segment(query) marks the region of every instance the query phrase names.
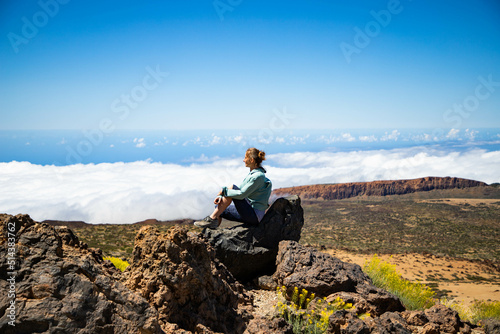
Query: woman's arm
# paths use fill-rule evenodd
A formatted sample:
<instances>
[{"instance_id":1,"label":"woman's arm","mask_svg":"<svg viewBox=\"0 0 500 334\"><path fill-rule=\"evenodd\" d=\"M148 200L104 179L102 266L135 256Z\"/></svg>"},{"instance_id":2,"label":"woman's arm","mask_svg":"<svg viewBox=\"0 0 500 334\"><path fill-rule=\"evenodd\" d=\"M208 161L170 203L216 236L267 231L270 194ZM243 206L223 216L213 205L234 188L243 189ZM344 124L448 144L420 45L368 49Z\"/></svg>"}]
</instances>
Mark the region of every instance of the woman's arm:
<instances>
[{"instance_id":1,"label":"woman's arm","mask_svg":"<svg viewBox=\"0 0 500 334\"><path fill-rule=\"evenodd\" d=\"M236 199L242 199L246 198L262 185L264 181L264 176L259 176L257 177L252 177L246 182L241 185L241 189L231 189L227 187L222 187L222 195L226 197L230 197Z\"/></svg>"}]
</instances>

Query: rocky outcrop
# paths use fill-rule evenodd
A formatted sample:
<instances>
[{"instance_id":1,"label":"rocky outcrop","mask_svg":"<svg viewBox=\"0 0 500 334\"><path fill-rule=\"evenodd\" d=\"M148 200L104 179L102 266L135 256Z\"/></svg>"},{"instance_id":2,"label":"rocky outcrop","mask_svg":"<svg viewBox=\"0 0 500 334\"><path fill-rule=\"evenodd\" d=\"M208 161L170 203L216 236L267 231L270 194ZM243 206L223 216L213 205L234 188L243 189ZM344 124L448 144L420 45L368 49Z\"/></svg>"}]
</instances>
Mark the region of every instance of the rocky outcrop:
<instances>
[{"instance_id":1,"label":"rocky outcrop","mask_svg":"<svg viewBox=\"0 0 500 334\"><path fill-rule=\"evenodd\" d=\"M188 233L185 228L173 227L167 233L161 234L154 226L142 227L136 237L132 262L125 272L125 284L131 289L138 292L149 301L151 305L159 311L159 321L162 327L169 323L176 324L170 330L198 332L205 332L242 333L250 316L244 307L250 308L251 298L245 293L241 284L236 281L223 264L216 259L214 250L200 234Z\"/></svg>"},{"instance_id":2,"label":"rocky outcrop","mask_svg":"<svg viewBox=\"0 0 500 334\"><path fill-rule=\"evenodd\" d=\"M134 250L134 261L123 274L108 261L102 261L102 251L86 247L67 227L54 227L33 221L26 215L11 216L1 215L0 253L5 254L15 245L15 268L11 267L7 256L0 257L0 288L4 291L9 291L11 272L15 272L15 298L0 298L0 333L8 333L162 333L242 333L251 317L250 313L252 300L242 287L215 257L215 250L198 234L190 234L183 228L175 227L162 235L153 227L145 227L138 233ZM15 300L15 326L10 325L10 300ZM255 329L266 325L254 323ZM10 241L8 232L15 237Z\"/></svg>"},{"instance_id":3,"label":"rocky outcrop","mask_svg":"<svg viewBox=\"0 0 500 334\"><path fill-rule=\"evenodd\" d=\"M272 274L274 271L279 242L283 240L299 240L304 222L302 207L298 196L292 196L287 198L279 198L271 206L258 226L252 226L238 225L233 227L213 230L205 229L203 234L215 249L217 257L238 280L245 282L265 274Z\"/></svg>"},{"instance_id":4,"label":"rocky outcrop","mask_svg":"<svg viewBox=\"0 0 500 334\"><path fill-rule=\"evenodd\" d=\"M10 278L15 276L15 299L0 297L0 333L161 333L157 311L142 297L114 279L117 269L103 261L99 250L88 249L68 228L54 228L46 224L36 223L27 215L8 216L2 214L1 221L0 250L0 287L1 291L8 291ZM7 255L9 247L13 249L11 235L15 240L15 271L9 264ZM11 300L15 300L16 314L14 326L9 325L8 309Z\"/></svg>"},{"instance_id":5,"label":"rocky outcrop","mask_svg":"<svg viewBox=\"0 0 500 334\"><path fill-rule=\"evenodd\" d=\"M312 292L318 296L327 297L332 300L339 296L346 302L352 303L359 313L369 313L377 316L390 311L401 311L405 310L398 298L384 290L378 288L373 285L370 278L364 273L359 265L344 262L327 254L322 253L311 247L305 247L294 241L282 241L279 245L279 252L277 258L277 269L273 276L278 285L291 289L295 287Z\"/></svg>"},{"instance_id":6,"label":"rocky outcrop","mask_svg":"<svg viewBox=\"0 0 500 334\"><path fill-rule=\"evenodd\" d=\"M426 177L417 179L405 180L362 182L335 184L324 184L301 186L277 189L272 192L276 196L284 196L288 194L295 194L304 199L314 199L335 200L348 198L358 196L375 196L400 195L417 192L441 189L458 189L485 186L488 184L482 182L454 177Z\"/></svg>"},{"instance_id":7,"label":"rocky outcrop","mask_svg":"<svg viewBox=\"0 0 500 334\"><path fill-rule=\"evenodd\" d=\"M414 331L418 330L424 333L430 334L433 333L439 334L440 333L471 333L471 325L467 323L462 322L457 312L441 304L437 304L432 307L423 311L406 311L401 313L401 315L405 320L408 325L408 327Z\"/></svg>"},{"instance_id":8,"label":"rocky outcrop","mask_svg":"<svg viewBox=\"0 0 500 334\"><path fill-rule=\"evenodd\" d=\"M86 247L67 227L54 227L32 221L28 215L0 215L0 252L8 255L0 257L0 289L8 293L14 284L15 299L6 296L0 299L0 333L139 333L143 334L164 333L188 334L197 333L211 334L220 333L293 333L292 327L282 318L270 319L261 315L252 316L252 297L217 258L215 250L200 233L192 233L181 227L174 227L162 234L153 226L144 226L136 236L132 263L123 274L107 261L102 261L102 251ZM262 284L271 286L272 281L290 288L306 289L326 298L327 302L332 302L339 296L344 302L353 304L353 309L337 311L330 316L327 333L471 333L471 325L461 321L456 312L442 305L436 305L424 311L405 311L399 300L391 294L372 285L370 280L357 265L347 263L290 240L280 241L274 277L261 277ZM294 218L290 200L281 201L282 208L269 216L281 214L285 222ZM486 334L498 331L498 321L484 322ZM15 301L15 321L11 317L11 300ZM289 235L286 228L282 227L281 235ZM319 303L316 299L310 302L310 308ZM371 314L360 320L358 314ZM10 257L15 257L15 263L9 262Z\"/></svg>"},{"instance_id":9,"label":"rocky outcrop","mask_svg":"<svg viewBox=\"0 0 500 334\"><path fill-rule=\"evenodd\" d=\"M277 266L277 270L273 276L279 285L283 285L289 287L296 287L313 292L317 295L326 296L341 291L354 292L357 285L365 284L371 282L369 277L364 274L360 266L355 264L346 263L327 254L318 251L311 247L305 247L294 241L282 241L279 245L279 252L276 260Z\"/></svg>"},{"instance_id":10,"label":"rocky outcrop","mask_svg":"<svg viewBox=\"0 0 500 334\"><path fill-rule=\"evenodd\" d=\"M460 321L456 316L456 312L442 305L437 305L428 310L423 311L387 312L377 317L369 317L363 320L359 319L355 312L343 310L333 313L329 318L329 325L326 333L333 333L337 334L344 333L359 333L363 334L376 333L385 333L408 334L416 333L425 334L467 334L472 333L471 327L466 323ZM428 318L425 314L429 312L436 314Z\"/></svg>"},{"instance_id":11,"label":"rocky outcrop","mask_svg":"<svg viewBox=\"0 0 500 334\"><path fill-rule=\"evenodd\" d=\"M281 241L277 261L277 269L273 277L280 286L284 286L291 290L295 288L302 289L315 293L319 297L325 297L327 302L332 303L339 297L345 302L353 305L353 309L336 311L329 318L327 333L397 333L401 334L422 333L430 334L451 333L471 333L471 325L461 321L456 311L442 305L438 304L424 311L406 311L398 298L386 291L375 287L371 282L370 278L363 273L358 265L343 262L329 255L321 253L311 247L305 247L293 241ZM308 306L313 309L317 307L318 299L314 299ZM363 320L357 316L361 314L371 314Z\"/></svg>"}]
</instances>

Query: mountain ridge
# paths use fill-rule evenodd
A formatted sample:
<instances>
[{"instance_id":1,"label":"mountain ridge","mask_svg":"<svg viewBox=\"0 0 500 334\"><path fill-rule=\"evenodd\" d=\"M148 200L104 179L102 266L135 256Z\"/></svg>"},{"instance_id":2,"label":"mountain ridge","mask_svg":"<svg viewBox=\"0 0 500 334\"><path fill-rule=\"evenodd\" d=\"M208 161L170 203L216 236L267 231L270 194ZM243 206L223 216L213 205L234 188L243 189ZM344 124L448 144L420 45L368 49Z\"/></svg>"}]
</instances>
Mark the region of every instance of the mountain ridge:
<instances>
[{"instance_id":1,"label":"mountain ridge","mask_svg":"<svg viewBox=\"0 0 500 334\"><path fill-rule=\"evenodd\" d=\"M451 189L458 189L488 186L486 183L468 179L453 177L432 177L431 176L421 178L397 180L386 180L363 182L357 182L330 184L318 184L281 188L273 190L273 196L280 197L290 194L297 195L303 199L313 199L336 200L359 196L377 196L400 195L417 192L425 191Z\"/></svg>"}]
</instances>

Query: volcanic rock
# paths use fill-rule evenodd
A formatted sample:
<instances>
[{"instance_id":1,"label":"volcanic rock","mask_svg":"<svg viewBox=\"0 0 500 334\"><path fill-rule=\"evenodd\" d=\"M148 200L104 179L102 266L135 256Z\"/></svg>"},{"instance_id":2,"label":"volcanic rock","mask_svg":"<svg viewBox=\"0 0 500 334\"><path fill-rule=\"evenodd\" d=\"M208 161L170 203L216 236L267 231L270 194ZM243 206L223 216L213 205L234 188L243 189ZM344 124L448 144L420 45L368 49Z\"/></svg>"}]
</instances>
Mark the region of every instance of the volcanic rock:
<instances>
[{"instance_id":1,"label":"volcanic rock","mask_svg":"<svg viewBox=\"0 0 500 334\"><path fill-rule=\"evenodd\" d=\"M438 189L443 189L468 188L488 185L483 182L453 177L426 177L409 180L398 180L348 183L336 184L324 184L300 186L288 188L277 189L272 192L276 196L284 196L291 193L295 194L304 199L319 199L332 200L343 199L358 196L375 196L398 195L423 191L428 191Z\"/></svg>"},{"instance_id":2,"label":"volcanic rock","mask_svg":"<svg viewBox=\"0 0 500 334\"><path fill-rule=\"evenodd\" d=\"M255 280L254 281L259 289L265 290L274 291L276 290L278 286L276 282L272 277L272 276L265 275L260 277L259 277Z\"/></svg>"},{"instance_id":3,"label":"volcanic rock","mask_svg":"<svg viewBox=\"0 0 500 334\"><path fill-rule=\"evenodd\" d=\"M427 323L430 322L423 311L405 311L404 313L403 311L403 316L407 321L408 324L415 326L423 326Z\"/></svg>"},{"instance_id":4,"label":"volcanic rock","mask_svg":"<svg viewBox=\"0 0 500 334\"><path fill-rule=\"evenodd\" d=\"M282 241L279 245L279 252L277 258L277 269L273 276L277 283L290 289L297 288L304 289L317 295L334 299L339 296L346 302L351 303L362 312L368 312L374 315L379 315L389 311L403 311L404 307L397 297L382 289L375 287L369 277L364 273L359 265L344 262L332 256L318 251L311 247L305 247L294 241Z\"/></svg>"},{"instance_id":5,"label":"volcanic rock","mask_svg":"<svg viewBox=\"0 0 500 334\"><path fill-rule=\"evenodd\" d=\"M384 333L407 334L411 334L412 332L408 325L406 321L400 314L393 312L387 312L382 315L378 318L376 318L368 322L372 333Z\"/></svg>"},{"instance_id":6,"label":"volcanic rock","mask_svg":"<svg viewBox=\"0 0 500 334\"><path fill-rule=\"evenodd\" d=\"M1 219L0 252L0 290L6 292L9 288L7 279L15 276L15 298L0 298L0 332L7 333L161 333L157 311L143 298L112 278L114 268L106 267L99 251L89 249L67 228L56 229L46 224L36 223L27 215L8 216L2 214ZM8 308L11 300L15 300L16 314L14 326L9 325ZM9 247L12 251L12 241L9 237L15 238L15 270L11 267L7 256Z\"/></svg>"},{"instance_id":7,"label":"volcanic rock","mask_svg":"<svg viewBox=\"0 0 500 334\"><path fill-rule=\"evenodd\" d=\"M496 319L491 318L489 319L481 320L481 323L485 331L485 334L499 334L500 332L500 321Z\"/></svg>"},{"instance_id":8,"label":"volcanic rock","mask_svg":"<svg viewBox=\"0 0 500 334\"><path fill-rule=\"evenodd\" d=\"M349 312L345 310L341 310L333 313L329 318L328 322L328 327L326 333L339 334L369 334L370 330L368 326L352 312Z\"/></svg>"},{"instance_id":9,"label":"volcanic rock","mask_svg":"<svg viewBox=\"0 0 500 334\"><path fill-rule=\"evenodd\" d=\"M241 284L237 282L225 266L216 259L214 250L200 234L188 233L186 228L175 226L162 235L154 226L142 227L136 236L132 262L126 271L125 283L129 288L138 292L151 303L159 312L159 321L162 326L169 322L177 325L180 329L198 333L212 331L227 333L242 333L249 318L249 314L244 307L251 308L251 298L245 293Z\"/></svg>"},{"instance_id":10,"label":"volcanic rock","mask_svg":"<svg viewBox=\"0 0 500 334\"><path fill-rule=\"evenodd\" d=\"M282 241L279 245L279 252L276 260L277 268L273 276L279 285L283 285L289 287L296 287L307 290L321 296L326 296L340 291L355 292L357 285L371 282L370 278L364 274L360 266L355 264L347 263L329 255L318 251L311 247L305 247L294 241Z\"/></svg>"},{"instance_id":11,"label":"volcanic rock","mask_svg":"<svg viewBox=\"0 0 500 334\"><path fill-rule=\"evenodd\" d=\"M360 284L361 285L356 286L356 292L365 300L367 304L372 306L371 307L368 312L369 313L375 315L380 315L386 312L390 312L403 311L404 307L401 302L397 297L385 290L377 287L370 283Z\"/></svg>"},{"instance_id":12,"label":"volcanic rock","mask_svg":"<svg viewBox=\"0 0 500 334\"><path fill-rule=\"evenodd\" d=\"M274 273L276 258L280 241L285 240L299 241L304 222L303 213L299 196L292 196L287 198L279 198L271 206L258 226L237 225L233 227L220 229L206 229L202 232L209 242L216 250L217 257L237 279L243 282L249 281L259 276Z\"/></svg>"},{"instance_id":13,"label":"volcanic rock","mask_svg":"<svg viewBox=\"0 0 500 334\"><path fill-rule=\"evenodd\" d=\"M429 320L429 322L434 323L439 325L441 332L450 333L458 333L460 328L462 324L457 312L441 304L438 304L424 311L426 316Z\"/></svg>"},{"instance_id":14,"label":"volcanic rock","mask_svg":"<svg viewBox=\"0 0 500 334\"><path fill-rule=\"evenodd\" d=\"M270 319L263 317L256 317L250 321L244 333L243 334L294 334L293 329L291 325L282 318L276 318Z\"/></svg>"}]
</instances>

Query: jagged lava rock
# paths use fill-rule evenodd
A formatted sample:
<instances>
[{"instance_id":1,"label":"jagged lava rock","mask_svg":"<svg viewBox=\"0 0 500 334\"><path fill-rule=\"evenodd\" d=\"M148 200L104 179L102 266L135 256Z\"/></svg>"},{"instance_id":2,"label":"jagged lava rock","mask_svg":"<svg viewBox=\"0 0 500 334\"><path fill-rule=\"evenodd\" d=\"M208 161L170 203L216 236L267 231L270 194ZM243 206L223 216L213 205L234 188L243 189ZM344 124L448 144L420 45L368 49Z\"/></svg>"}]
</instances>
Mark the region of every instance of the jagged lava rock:
<instances>
[{"instance_id":1,"label":"jagged lava rock","mask_svg":"<svg viewBox=\"0 0 500 334\"><path fill-rule=\"evenodd\" d=\"M7 228L15 225L16 245L16 315L15 326L8 325L7 310L9 298L0 298L0 333L7 333L143 333L162 333L157 320L158 314L139 294L131 291L120 282L113 279L117 269L102 260L102 254L97 250L88 249L69 229L62 227L56 229L46 224L36 223L27 215L8 216L1 215L0 254L7 254ZM0 258L0 289L6 292L9 268L6 255Z\"/></svg>"},{"instance_id":2,"label":"jagged lava rock","mask_svg":"<svg viewBox=\"0 0 500 334\"><path fill-rule=\"evenodd\" d=\"M341 310L333 313L329 318L328 323L328 327L325 333L360 334L371 334L368 326L352 312L349 312L345 310Z\"/></svg>"},{"instance_id":3,"label":"jagged lava rock","mask_svg":"<svg viewBox=\"0 0 500 334\"><path fill-rule=\"evenodd\" d=\"M299 196L291 196L286 198L278 198L268 210L258 226L237 225L233 227L220 229L204 229L203 234L215 249L217 256L237 279L244 282L249 281L259 276L273 273L275 269L275 264L280 241L285 240L299 241L304 222L303 211Z\"/></svg>"},{"instance_id":4,"label":"jagged lava rock","mask_svg":"<svg viewBox=\"0 0 500 334\"><path fill-rule=\"evenodd\" d=\"M438 304L424 311L424 312L429 322L437 324L439 327L441 332L450 333L458 333L462 325L463 325L461 321L457 312L441 304Z\"/></svg>"},{"instance_id":5,"label":"jagged lava rock","mask_svg":"<svg viewBox=\"0 0 500 334\"><path fill-rule=\"evenodd\" d=\"M279 245L279 252L276 260L277 268L273 276L277 283L291 289L295 287L313 292L318 296L330 296L334 297L339 296L346 299L345 302L350 302L364 312L370 312L377 315L390 311L403 311L404 307L397 297L382 289L375 287L368 276L364 273L359 265L344 262L330 255L318 251L311 247L305 247L294 241L282 241ZM336 294L344 291L343 295Z\"/></svg>"},{"instance_id":6,"label":"jagged lava rock","mask_svg":"<svg viewBox=\"0 0 500 334\"><path fill-rule=\"evenodd\" d=\"M490 318L481 321L483 327L485 331L485 334L499 334L500 332L500 321L496 319Z\"/></svg>"},{"instance_id":7,"label":"jagged lava rock","mask_svg":"<svg viewBox=\"0 0 500 334\"><path fill-rule=\"evenodd\" d=\"M250 321L248 325L243 334L293 334L293 328L285 319L280 317L276 318L268 319L270 318L260 316L255 318Z\"/></svg>"},{"instance_id":8,"label":"jagged lava rock","mask_svg":"<svg viewBox=\"0 0 500 334\"><path fill-rule=\"evenodd\" d=\"M371 333L383 333L406 334L412 334L412 330L406 321L399 313L395 312L386 312L379 317L372 319L368 322L368 326L370 327Z\"/></svg>"},{"instance_id":9,"label":"jagged lava rock","mask_svg":"<svg viewBox=\"0 0 500 334\"><path fill-rule=\"evenodd\" d=\"M200 326L207 329L202 332L213 331L227 333L242 333L249 318L249 314L245 308L251 308L251 298L245 293L241 284L237 282L227 269L216 259L214 250L199 233L188 233L186 229L178 226L172 228L162 235L154 226L142 227L136 236L132 262L126 271L125 284L133 290L137 291L151 303L159 312L159 321L162 326L169 322L178 325L180 329L195 332L200 332Z\"/></svg>"},{"instance_id":10,"label":"jagged lava rock","mask_svg":"<svg viewBox=\"0 0 500 334\"><path fill-rule=\"evenodd\" d=\"M346 263L336 258L324 253L318 251L311 247L305 247L294 241L282 241L279 245L279 252L276 260L277 268L273 276L279 285L302 288L322 296L327 296L333 293L341 291L349 291L354 292L357 285L370 282L369 277L364 274L360 266L355 264Z\"/></svg>"}]
</instances>

